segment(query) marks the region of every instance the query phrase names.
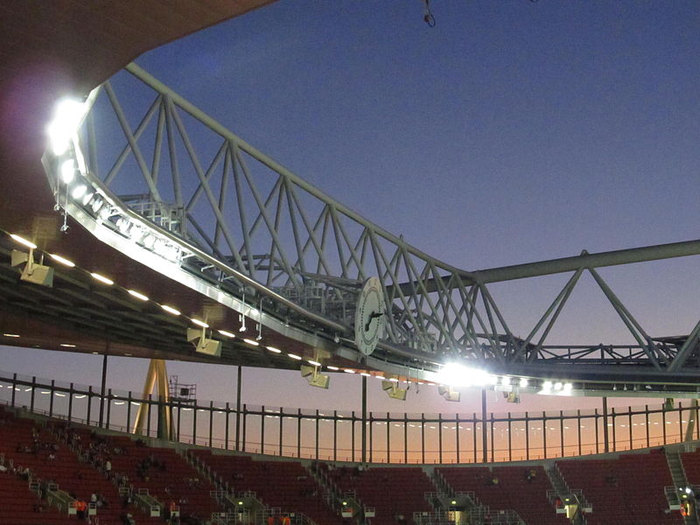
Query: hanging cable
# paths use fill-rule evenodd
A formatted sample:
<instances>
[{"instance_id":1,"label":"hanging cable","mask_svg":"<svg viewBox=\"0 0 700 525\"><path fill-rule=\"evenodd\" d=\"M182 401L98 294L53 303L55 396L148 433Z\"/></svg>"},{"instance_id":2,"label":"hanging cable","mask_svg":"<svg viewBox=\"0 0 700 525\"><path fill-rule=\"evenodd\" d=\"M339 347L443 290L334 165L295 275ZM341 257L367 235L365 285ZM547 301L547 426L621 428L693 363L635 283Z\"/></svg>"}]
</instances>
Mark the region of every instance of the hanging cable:
<instances>
[{"instance_id":1,"label":"hanging cable","mask_svg":"<svg viewBox=\"0 0 700 525\"><path fill-rule=\"evenodd\" d=\"M435 19L430 9L430 0L423 0L425 9L424 10L424 14L423 19L426 24L430 27L435 27L436 23Z\"/></svg>"}]
</instances>

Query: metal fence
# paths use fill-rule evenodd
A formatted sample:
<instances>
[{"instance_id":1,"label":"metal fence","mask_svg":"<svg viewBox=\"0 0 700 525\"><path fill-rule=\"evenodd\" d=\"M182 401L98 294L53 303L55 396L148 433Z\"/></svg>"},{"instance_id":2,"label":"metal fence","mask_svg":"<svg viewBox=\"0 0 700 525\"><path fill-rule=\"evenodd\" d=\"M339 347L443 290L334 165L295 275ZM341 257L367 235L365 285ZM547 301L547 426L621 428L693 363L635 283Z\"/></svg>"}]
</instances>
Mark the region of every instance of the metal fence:
<instances>
[{"instance_id":1,"label":"metal fence","mask_svg":"<svg viewBox=\"0 0 700 525\"><path fill-rule=\"evenodd\" d=\"M338 461L361 461L363 438L366 444L366 459L373 463L394 463L443 464L533 460L621 451L678 443L686 438L689 429L695 439L700 439L700 432L696 424L698 407L681 404L619 408L606 411L598 410L553 411L494 414L422 414L370 412L363 418L362 412L241 405L240 411L227 402L163 402L154 395L144 399L131 393L109 389L103 394L94 387L0 372L0 402L36 413L103 428L125 432L133 428L138 408L144 403L147 415L143 435L158 437L158 410L170 409L172 414L172 431L177 442L244 452L299 458Z\"/></svg>"}]
</instances>

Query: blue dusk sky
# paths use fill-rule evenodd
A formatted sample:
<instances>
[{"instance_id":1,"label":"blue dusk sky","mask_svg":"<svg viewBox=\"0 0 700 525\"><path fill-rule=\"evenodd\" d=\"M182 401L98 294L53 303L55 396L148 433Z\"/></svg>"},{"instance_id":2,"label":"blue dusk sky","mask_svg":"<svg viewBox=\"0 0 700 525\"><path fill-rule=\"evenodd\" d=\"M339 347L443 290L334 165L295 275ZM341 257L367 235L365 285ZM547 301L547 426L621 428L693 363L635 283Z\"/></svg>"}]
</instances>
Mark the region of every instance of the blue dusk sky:
<instances>
[{"instance_id":1,"label":"blue dusk sky","mask_svg":"<svg viewBox=\"0 0 700 525\"><path fill-rule=\"evenodd\" d=\"M135 62L244 139L331 196L420 249L456 267L474 270L595 252L697 239L700 223L698 188L700 178L700 5L697 1L493 0L435 0L430 4L437 23L433 29L424 24L422 1L281 1L151 51ZM687 334L699 320L700 258L696 257L602 269L601 274L652 336ZM551 343L624 343L631 339L591 279L584 277L551 337ZM249 403L334 407L349 389L359 388L358 378L338 378L329 392L310 391L297 373L247 371L244 393ZM524 337L569 277L561 275L493 285L489 287L513 332ZM203 398L231 399L236 372L174 363L169 368L187 381L203 383ZM53 377L62 357L38 351L2 349L2 369ZM118 388L139 390L147 364L115 358L109 383ZM425 393L391 405L392 410L447 410L443 400ZM85 363L84 383L99 384L100 358L89 358ZM380 391L369 400L379 410L388 402Z\"/></svg>"}]
</instances>

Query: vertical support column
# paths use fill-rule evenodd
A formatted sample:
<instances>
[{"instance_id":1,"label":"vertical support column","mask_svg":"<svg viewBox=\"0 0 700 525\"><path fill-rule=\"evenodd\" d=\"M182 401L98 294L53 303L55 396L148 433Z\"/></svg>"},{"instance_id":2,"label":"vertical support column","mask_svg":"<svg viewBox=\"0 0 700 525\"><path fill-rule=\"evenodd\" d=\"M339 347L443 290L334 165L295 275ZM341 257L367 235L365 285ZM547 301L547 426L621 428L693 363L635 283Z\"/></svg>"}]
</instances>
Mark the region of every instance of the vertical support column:
<instances>
[{"instance_id":1,"label":"vertical support column","mask_svg":"<svg viewBox=\"0 0 700 525\"><path fill-rule=\"evenodd\" d=\"M525 440L526 456L526 460L530 459L529 435L529 416L527 410L525 413Z\"/></svg>"},{"instance_id":2,"label":"vertical support column","mask_svg":"<svg viewBox=\"0 0 700 525\"><path fill-rule=\"evenodd\" d=\"M616 442L616 415L614 406L611 410L612 424L612 451L615 452L616 450L617 443Z\"/></svg>"},{"instance_id":3,"label":"vertical support column","mask_svg":"<svg viewBox=\"0 0 700 525\"><path fill-rule=\"evenodd\" d=\"M236 423L235 446L235 450L240 452L240 430L241 426L240 422L241 416L241 391L242 369L241 365L238 365L237 374L237 386L236 409Z\"/></svg>"},{"instance_id":4,"label":"vertical support column","mask_svg":"<svg viewBox=\"0 0 700 525\"><path fill-rule=\"evenodd\" d=\"M457 441L455 442L456 448L456 461L459 465L460 461L460 443L459 436L460 426L460 422L459 413L456 413L456 419L455 417L456 425L455 440Z\"/></svg>"},{"instance_id":5,"label":"vertical support column","mask_svg":"<svg viewBox=\"0 0 700 525\"><path fill-rule=\"evenodd\" d=\"M662 422L663 440L663 444L665 445L667 444L667 440L666 419L666 405L665 401L662 405Z\"/></svg>"},{"instance_id":6,"label":"vertical support column","mask_svg":"<svg viewBox=\"0 0 700 525\"><path fill-rule=\"evenodd\" d=\"M144 420L146 421L147 431L147 435L150 435L150 414L152 402L152 394L153 390L157 385L158 404L157 402L158 414L157 438L171 440L173 435L171 421L171 407L169 401L169 394L167 373L164 359L151 359L143 391L142 399L136 417L133 430L134 435L143 433ZM106 370L106 356L103 370ZM143 407L147 401L147 407Z\"/></svg>"},{"instance_id":7,"label":"vertical support column","mask_svg":"<svg viewBox=\"0 0 700 525\"><path fill-rule=\"evenodd\" d=\"M565 453L565 440L564 425L564 421L563 410L560 410L560 445L561 457L564 457Z\"/></svg>"},{"instance_id":8,"label":"vertical support column","mask_svg":"<svg viewBox=\"0 0 700 525\"><path fill-rule=\"evenodd\" d=\"M69 391L68 412L68 422L72 421L72 409L73 401L74 389L74 385L71 381Z\"/></svg>"},{"instance_id":9,"label":"vertical support column","mask_svg":"<svg viewBox=\"0 0 700 525\"><path fill-rule=\"evenodd\" d=\"M351 461L353 462L355 461L355 457L356 441L355 434L356 420L355 411L352 411L351 416Z\"/></svg>"},{"instance_id":10,"label":"vertical support column","mask_svg":"<svg viewBox=\"0 0 700 525\"><path fill-rule=\"evenodd\" d=\"M315 460L318 461L319 459L319 440L320 420L319 411L320 410L316 409L315 414Z\"/></svg>"},{"instance_id":11,"label":"vertical support column","mask_svg":"<svg viewBox=\"0 0 700 525\"><path fill-rule=\"evenodd\" d=\"M214 408L213 401L210 401L209 410L209 437L208 444L209 448L212 448L213 436L213 420Z\"/></svg>"},{"instance_id":12,"label":"vertical support column","mask_svg":"<svg viewBox=\"0 0 700 525\"><path fill-rule=\"evenodd\" d=\"M543 453L545 460L547 457L547 422L546 413L544 410L542 413L542 421L543 443Z\"/></svg>"},{"instance_id":13,"label":"vertical support column","mask_svg":"<svg viewBox=\"0 0 700 525\"><path fill-rule=\"evenodd\" d=\"M602 397L603 408L602 406L603 414L603 431L604 447L603 451L607 454L610 450L609 445L608 418L608 414L607 397Z\"/></svg>"},{"instance_id":14,"label":"vertical support column","mask_svg":"<svg viewBox=\"0 0 700 525\"><path fill-rule=\"evenodd\" d=\"M14 373L13 376L12 386L11 405L14 409L15 405L16 394L17 384L17 373Z\"/></svg>"},{"instance_id":15,"label":"vertical support column","mask_svg":"<svg viewBox=\"0 0 700 525\"><path fill-rule=\"evenodd\" d=\"M361 378L361 385L362 393L361 391L362 415L361 448L361 462L364 464L367 460L367 387L367 377L363 375Z\"/></svg>"},{"instance_id":16,"label":"vertical support column","mask_svg":"<svg viewBox=\"0 0 700 525\"><path fill-rule=\"evenodd\" d=\"M246 438L247 432L246 434L247 414L247 405L243 404L242 420L243 420L242 424L241 437L241 448L244 453L246 449Z\"/></svg>"},{"instance_id":17,"label":"vertical support column","mask_svg":"<svg viewBox=\"0 0 700 525\"><path fill-rule=\"evenodd\" d=\"M421 412L421 463L425 464L425 414Z\"/></svg>"},{"instance_id":18,"label":"vertical support column","mask_svg":"<svg viewBox=\"0 0 700 525\"><path fill-rule=\"evenodd\" d=\"M404 413L404 463L407 464L408 462L408 418L407 413Z\"/></svg>"},{"instance_id":19,"label":"vertical support column","mask_svg":"<svg viewBox=\"0 0 700 525\"><path fill-rule=\"evenodd\" d=\"M693 439L693 435L694 429L697 424L698 402L697 398L693 398L691 408L689 409L688 422L686 429L685 437L684 441L690 441Z\"/></svg>"},{"instance_id":20,"label":"vertical support column","mask_svg":"<svg viewBox=\"0 0 700 525\"><path fill-rule=\"evenodd\" d=\"M280 412L279 410L280 415L279 422L279 437L278 435L279 443L278 452L279 456L283 456L283 434L284 412L284 408L280 406Z\"/></svg>"},{"instance_id":21,"label":"vertical support column","mask_svg":"<svg viewBox=\"0 0 700 525\"><path fill-rule=\"evenodd\" d=\"M106 419L105 423L104 428L109 428L110 421L111 415L111 406L112 392L110 388L106 397L107 406L106 411ZM105 399L103 396L103 400Z\"/></svg>"},{"instance_id":22,"label":"vertical support column","mask_svg":"<svg viewBox=\"0 0 700 525\"><path fill-rule=\"evenodd\" d=\"M441 465L443 463L442 444L442 417L440 412L438 415L438 461Z\"/></svg>"},{"instance_id":23,"label":"vertical support column","mask_svg":"<svg viewBox=\"0 0 700 525\"><path fill-rule=\"evenodd\" d=\"M482 425L482 459L483 463L488 463L488 454L487 431L487 403L486 390L482 389L481 393L482 409L482 419L481 417Z\"/></svg>"},{"instance_id":24,"label":"vertical support column","mask_svg":"<svg viewBox=\"0 0 700 525\"><path fill-rule=\"evenodd\" d=\"M629 438L630 451L634 448L633 445L633 427L632 410L631 406L627 408L629 409L628 416Z\"/></svg>"},{"instance_id":25,"label":"vertical support column","mask_svg":"<svg viewBox=\"0 0 700 525\"><path fill-rule=\"evenodd\" d=\"M334 410L333 415L333 461L337 461L337 431L338 419L337 410Z\"/></svg>"},{"instance_id":26,"label":"vertical support column","mask_svg":"<svg viewBox=\"0 0 700 525\"><path fill-rule=\"evenodd\" d=\"M301 437L302 415L300 407L298 410L297 419L297 458L301 458ZM354 438L353 441L354 443Z\"/></svg>"},{"instance_id":27,"label":"vertical support column","mask_svg":"<svg viewBox=\"0 0 700 525\"><path fill-rule=\"evenodd\" d=\"M53 378L51 381L49 405L49 417L53 417L53 411L55 392L55 381Z\"/></svg>"},{"instance_id":28,"label":"vertical support column","mask_svg":"<svg viewBox=\"0 0 700 525\"><path fill-rule=\"evenodd\" d=\"M109 347L109 342L107 342L107 348L103 356L102 369L101 380L101 384L100 397L101 395L100 406L99 421L98 425L101 429L103 427L104 419L104 404L106 389L107 363L108 357L107 350Z\"/></svg>"},{"instance_id":29,"label":"vertical support column","mask_svg":"<svg viewBox=\"0 0 700 525\"><path fill-rule=\"evenodd\" d=\"M229 444L230 422L230 406L229 402L226 402L225 409L226 418L225 421L225 450L229 450ZM179 419L179 413L178 415L178 421Z\"/></svg>"},{"instance_id":30,"label":"vertical support column","mask_svg":"<svg viewBox=\"0 0 700 525\"><path fill-rule=\"evenodd\" d=\"M596 454L600 453L599 446L600 440L599 440L598 409L594 409L594 420L595 438Z\"/></svg>"},{"instance_id":31,"label":"vertical support column","mask_svg":"<svg viewBox=\"0 0 700 525\"><path fill-rule=\"evenodd\" d=\"M508 419L508 460L512 462L512 421L511 414L509 411L507 415Z\"/></svg>"},{"instance_id":32,"label":"vertical support column","mask_svg":"<svg viewBox=\"0 0 700 525\"><path fill-rule=\"evenodd\" d=\"M265 406L261 406L260 433L260 453L265 455L265 427L266 411Z\"/></svg>"},{"instance_id":33,"label":"vertical support column","mask_svg":"<svg viewBox=\"0 0 700 525\"><path fill-rule=\"evenodd\" d=\"M386 417L386 423L387 431L386 435L387 455L387 463L390 463L390 429L391 425L390 418L390 414L391 413L387 412Z\"/></svg>"},{"instance_id":34,"label":"vertical support column","mask_svg":"<svg viewBox=\"0 0 700 525\"><path fill-rule=\"evenodd\" d=\"M579 408L577 411L577 431L578 451L578 455L581 456L582 454L582 442L581 444L582 438L581 425L582 421L581 416L581 412Z\"/></svg>"},{"instance_id":35,"label":"vertical support column","mask_svg":"<svg viewBox=\"0 0 700 525\"><path fill-rule=\"evenodd\" d=\"M649 448L650 446L650 439L649 418L649 410L648 405L649 404L645 405L645 420L646 442L646 447Z\"/></svg>"},{"instance_id":36,"label":"vertical support column","mask_svg":"<svg viewBox=\"0 0 700 525\"><path fill-rule=\"evenodd\" d=\"M32 378L32 384L30 400L30 410L33 414L34 411L35 403L36 381L36 377L34 375ZM15 384L15 389L13 389L13 393L17 387ZM89 423L89 418L88 420L88 425Z\"/></svg>"}]
</instances>

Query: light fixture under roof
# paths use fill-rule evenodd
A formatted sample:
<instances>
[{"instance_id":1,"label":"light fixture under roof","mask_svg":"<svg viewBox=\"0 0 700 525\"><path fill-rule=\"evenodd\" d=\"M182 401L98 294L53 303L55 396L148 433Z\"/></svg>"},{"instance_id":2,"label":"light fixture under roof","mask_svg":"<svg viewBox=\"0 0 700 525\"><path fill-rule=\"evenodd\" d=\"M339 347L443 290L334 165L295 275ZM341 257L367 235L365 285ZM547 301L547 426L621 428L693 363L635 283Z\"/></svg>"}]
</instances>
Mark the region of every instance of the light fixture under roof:
<instances>
[{"instance_id":1,"label":"light fixture under roof","mask_svg":"<svg viewBox=\"0 0 700 525\"><path fill-rule=\"evenodd\" d=\"M274 353L279 353L283 352L279 349L271 346L266 346L266 348L270 351Z\"/></svg>"},{"instance_id":2,"label":"light fixture under roof","mask_svg":"<svg viewBox=\"0 0 700 525\"><path fill-rule=\"evenodd\" d=\"M131 289L127 289L128 293L134 297L142 301L148 301L149 299L147 296L137 291Z\"/></svg>"},{"instance_id":3,"label":"light fixture under roof","mask_svg":"<svg viewBox=\"0 0 700 525\"><path fill-rule=\"evenodd\" d=\"M18 235L14 234L10 234L10 237L17 242L31 249L36 249L37 245L30 241Z\"/></svg>"},{"instance_id":4,"label":"light fixture under roof","mask_svg":"<svg viewBox=\"0 0 700 525\"><path fill-rule=\"evenodd\" d=\"M231 338L235 338L235 334L232 333L225 330L220 330L222 329L218 330L218 333L226 337Z\"/></svg>"},{"instance_id":5,"label":"light fixture under roof","mask_svg":"<svg viewBox=\"0 0 700 525\"><path fill-rule=\"evenodd\" d=\"M356 373L355 370L351 369L346 369L348 368L342 370L345 371L343 372L350 374L354 374Z\"/></svg>"},{"instance_id":6,"label":"light fixture under roof","mask_svg":"<svg viewBox=\"0 0 700 525\"><path fill-rule=\"evenodd\" d=\"M114 283L115 282L110 279L100 274L94 272L90 274L94 279L107 285L113 285Z\"/></svg>"},{"instance_id":7,"label":"light fixture under roof","mask_svg":"<svg viewBox=\"0 0 700 525\"><path fill-rule=\"evenodd\" d=\"M63 265L71 268L75 267L75 263L59 255L50 253L50 257L57 262Z\"/></svg>"},{"instance_id":8,"label":"light fixture under roof","mask_svg":"<svg viewBox=\"0 0 700 525\"><path fill-rule=\"evenodd\" d=\"M334 371L338 371L339 369L339 367L331 365L328 365L326 368L329 370Z\"/></svg>"},{"instance_id":9,"label":"light fixture under roof","mask_svg":"<svg viewBox=\"0 0 700 525\"><path fill-rule=\"evenodd\" d=\"M49 137L50 145L54 155L58 156L64 153L69 149L71 140L77 131L80 123L85 115L86 108L83 102L73 99L63 99L57 103L55 107L53 120L48 125L46 130Z\"/></svg>"},{"instance_id":10,"label":"light fixture under roof","mask_svg":"<svg viewBox=\"0 0 700 525\"><path fill-rule=\"evenodd\" d=\"M250 339L245 338L244 341L246 343L253 346L259 346L260 343L257 341Z\"/></svg>"},{"instance_id":11,"label":"light fixture under roof","mask_svg":"<svg viewBox=\"0 0 700 525\"><path fill-rule=\"evenodd\" d=\"M5 333L3 333L4 338L5 337L14 338L19 338L20 336L19 334Z\"/></svg>"},{"instance_id":12,"label":"light fixture under roof","mask_svg":"<svg viewBox=\"0 0 700 525\"><path fill-rule=\"evenodd\" d=\"M286 354L291 358L295 360L302 360L302 357L296 354L290 353Z\"/></svg>"},{"instance_id":13,"label":"light fixture under roof","mask_svg":"<svg viewBox=\"0 0 700 525\"><path fill-rule=\"evenodd\" d=\"M322 366L320 362L313 360L307 360L308 363L315 366Z\"/></svg>"},{"instance_id":14,"label":"light fixture under roof","mask_svg":"<svg viewBox=\"0 0 700 525\"><path fill-rule=\"evenodd\" d=\"M209 326L206 322L192 317L191 322L203 328L208 328Z\"/></svg>"},{"instance_id":15,"label":"light fixture under roof","mask_svg":"<svg viewBox=\"0 0 700 525\"><path fill-rule=\"evenodd\" d=\"M61 343L60 345L61 347L70 348L75 348L76 346L75 344L65 343Z\"/></svg>"},{"instance_id":16,"label":"light fixture under roof","mask_svg":"<svg viewBox=\"0 0 700 525\"><path fill-rule=\"evenodd\" d=\"M173 315L177 316L181 315L181 312L175 308L168 305L161 305L161 308L167 312Z\"/></svg>"}]
</instances>

